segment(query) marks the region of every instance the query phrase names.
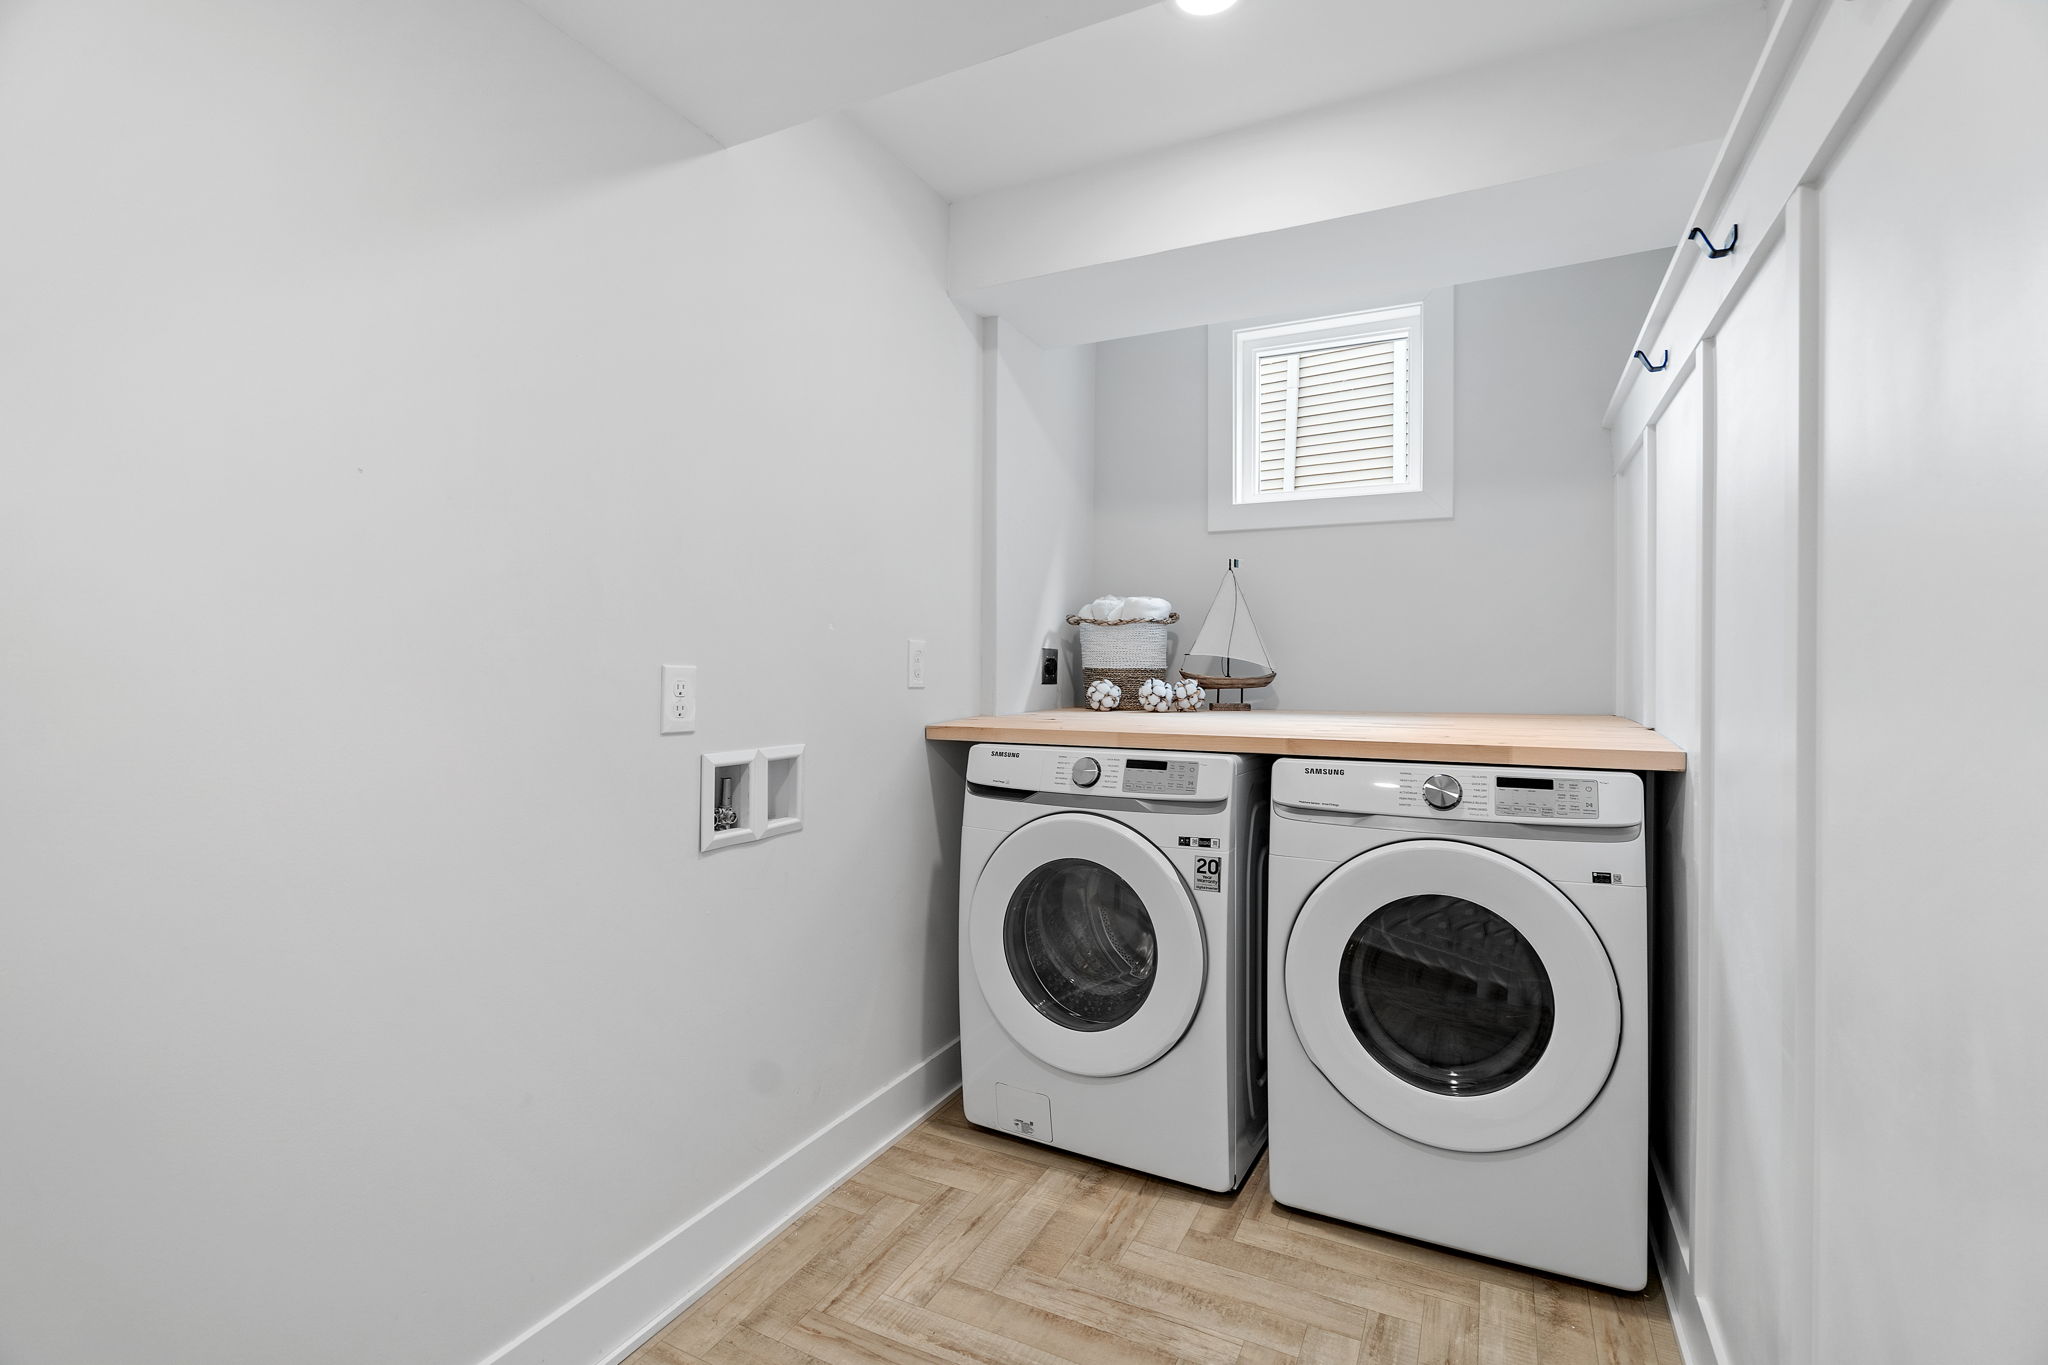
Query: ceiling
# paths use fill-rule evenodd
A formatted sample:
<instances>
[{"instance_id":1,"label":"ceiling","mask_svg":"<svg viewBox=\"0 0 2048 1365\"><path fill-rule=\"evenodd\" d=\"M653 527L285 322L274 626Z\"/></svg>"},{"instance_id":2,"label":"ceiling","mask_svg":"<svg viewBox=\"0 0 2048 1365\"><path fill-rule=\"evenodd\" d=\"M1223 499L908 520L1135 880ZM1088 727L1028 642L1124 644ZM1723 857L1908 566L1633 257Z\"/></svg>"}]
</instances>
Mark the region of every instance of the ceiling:
<instances>
[{"instance_id":1,"label":"ceiling","mask_svg":"<svg viewBox=\"0 0 2048 1365\"><path fill-rule=\"evenodd\" d=\"M528 5L676 110L719 143L730 146L1141 8L1152 0L524 0Z\"/></svg>"},{"instance_id":2,"label":"ceiling","mask_svg":"<svg viewBox=\"0 0 2048 1365\"><path fill-rule=\"evenodd\" d=\"M1531 52L1565 46L1598 35L1716 11L1751 22L1762 6L1758 0L1463 0L1453 4L1388 0L1242 0L1234 9L1215 17L1193 18L1164 3L1114 6L1125 12L882 95L856 108L854 117L940 193L954 199L1028 182Z\"/></svg>"},{"instance_id":3,"label":"ceiling","mask_svg":"<svg viewBox=\"0 0 2048 1365\"><path fill-rule=\"evenodd\" d=\"M948 277L956 296L977 311L1008 316L1046 344L1067 344L1218 316L1282 310L1334 290L1359 299L1669 245L1680 238L1698 180L1740 95L1779 0L1243 0L1222 15L1197 19L1164 0L506 0L531 7L725 147L843 112L951 202Z\"/></svg>"}]
</instances>

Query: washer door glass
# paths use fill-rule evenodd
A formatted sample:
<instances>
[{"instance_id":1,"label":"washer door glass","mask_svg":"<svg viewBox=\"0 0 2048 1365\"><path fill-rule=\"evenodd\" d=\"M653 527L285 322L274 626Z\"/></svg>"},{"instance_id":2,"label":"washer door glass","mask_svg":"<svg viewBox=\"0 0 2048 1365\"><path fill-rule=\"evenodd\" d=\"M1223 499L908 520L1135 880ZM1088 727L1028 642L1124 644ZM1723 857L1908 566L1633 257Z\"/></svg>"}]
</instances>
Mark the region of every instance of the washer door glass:
<instances>
[{"instance_id":1,"label":"washer door glass","mask_svg":"<svg viewBox=\"0 0 2048 1365\"><path fill-rule=\"evenodd\" d=\"M962 929L971 987L1009 1038L1038 1061L1076 1075L1104 1077L1130 1074L1158 1060L1178 1043L1194 1020L1207 986L1207 937L1198 904L1175 867L1155 841L1117 821L1092 812L1060 812L1032 820L1010 833L989 857L964 908Z\"/></svg>"},{"instance_id":2,"label":"washer door glass","mask_svg":"<svg viewBox=\"0 0 2048 1365\"><path fill-rule=\"evenodd\" d=\"M1513 1084L1534 1068L1549 1043L1555 1018L1555 999L1549 975L1530 942L1502 916L1474 902L1450 894L1404 896L1369 915L1351 934L1339 963L1339 993L1347 1020L1361 1044L1383 1066L1412 1085L1440 1095L1482 1096Z\"/></svg>"},{"instance_id":3,"label":"washer door glass","mask_svg":"<svg viewBox=\"0 0 2048 1365\"><path fill-rule=\"evenodd\" d=\"M1063 858L1044 864L1026 877L1011 896L1006 914L1005 952L1015 984L1034 1008L1061 1027L1088 1032L1111 1028L1133 1017L1151 993L1157 958L1157 936L1143 901L1128 883L1107 867L1083 858Z\"/></svg>"}]
</instances>

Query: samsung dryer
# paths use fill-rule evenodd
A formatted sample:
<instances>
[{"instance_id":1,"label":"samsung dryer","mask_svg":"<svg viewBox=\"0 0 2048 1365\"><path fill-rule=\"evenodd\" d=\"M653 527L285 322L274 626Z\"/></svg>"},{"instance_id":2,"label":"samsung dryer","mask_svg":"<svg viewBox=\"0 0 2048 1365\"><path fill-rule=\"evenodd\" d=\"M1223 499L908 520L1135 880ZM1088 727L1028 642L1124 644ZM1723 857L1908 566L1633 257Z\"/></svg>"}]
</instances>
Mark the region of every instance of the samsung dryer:
<instances>
[{"instance_id":1,"label":"samsung dryer","mask_svg":"<svg viewBox=\"0 0 2048 1365\"><path fill-rule=\"evenodd\" d=\"M1238 1188L1264 1143L1261 921L1267 764L1238 756L1080 747L977 745L970 750L963 826L960 909L961 1050L965 1115L978 1125L1212 1191Z\"/></svg>"},{"instance_id":2,"label":"samsung dryer","mask_svg":"<svg viewBox=\"0 0 2048 1365\"><path fill-rule=\"evenodd\" d=\"M1413 1238L1631 1291L1647 1282L1648 1078L1647 850L1642 779L1631 773L1283 758L1274 766L1270 892L1271 1188L1286 1205Z\"/></svg>"}]
</instances>

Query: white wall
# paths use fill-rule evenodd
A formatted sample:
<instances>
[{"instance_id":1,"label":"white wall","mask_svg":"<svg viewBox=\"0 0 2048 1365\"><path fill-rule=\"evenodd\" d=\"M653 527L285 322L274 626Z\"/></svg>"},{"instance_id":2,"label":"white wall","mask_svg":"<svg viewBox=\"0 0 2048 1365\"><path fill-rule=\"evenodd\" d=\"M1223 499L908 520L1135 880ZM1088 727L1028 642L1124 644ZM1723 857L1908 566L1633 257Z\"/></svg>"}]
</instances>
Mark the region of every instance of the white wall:
<instances>
[{"instance_id":1,"label":"white wall","mask_svg":"<svg viewBox=\"0 0 2048 1365\"><path fill-rule=\"evenodd\" d=\"M1615 367L1657 284L1666 252L1645 254L1461 286L1456 290L1456 516L1449 520L1211 534L1206 528L1208 351L1203 328L1157 334L1098 345L1095 589L1167 595L1186 613L1181 644L1191 641L1229 557L1243 560L1240 577L1280 674L1270 699L1289 709L1607 713L1613 705L1613 493L1601 413ZM1343 299L1319 311L1337 311L1363 301Z\"/></svg>"},{"instance_id":2,"label":"white wall","mask_svg":"<svg viewBox=\"0 0 2048 1365\"><path fill-rule=\"evenodd\" d=\"M985 554L992 574L990 693L988 703L997 715L1075 704L1074 673L1078 665L1064 617L1096 595L1089 591L1094 505L1095 348L1091 347L1042 348L1003 319L987 319L984 336L992 489ZM1038 682L1044 648L1062 649L1059 683L1048 687Z\"/></svg>"},{"instance_id":3,"label":"white wall","mask_svg":"<svg viewBox=\"0 0 2048 1365\"><path fill-rule=\"evenodd\" d=\"M498 0L18 0L0 12L0 463L0 1198L0 1360L444 1364L478 1361L954 1036L950 772L932 771L919 727L977 700L977 336L941 288L945 206L844 126L816 126L689 162L671 116L525 10ZM694 848L699 751L791 740L809 744L808 828L796 836L700 858ZM657 737L657 664L701 665L703 726L695 736ZM904 637L930 640L929 689L903 688Z\"/></svg>"},{"instance_id":4,"label":"white wall","mask_svg":"<svg viewBox=\"0 0 2048 1365\"><path fill-rule=\"evenodd\" d=\"M2048 1228L2048 1092L2041 1040L2041 963L2048 958L2041 832L2031 789L2048 762L2048 649L2041 627L2048 580L2040 539L2048 500L2048 393L2039 374L2048 274L2038 229L2048 214L2047 8L2027 0L1947 0L1822 185L1821 365L1816 903L1819 971L1816 1026L1815 1259L1820 1361L2033 1363L2048 1358L2048 1301L2039 1288L2043 1230Z\"/></svg>"}]
</instances>

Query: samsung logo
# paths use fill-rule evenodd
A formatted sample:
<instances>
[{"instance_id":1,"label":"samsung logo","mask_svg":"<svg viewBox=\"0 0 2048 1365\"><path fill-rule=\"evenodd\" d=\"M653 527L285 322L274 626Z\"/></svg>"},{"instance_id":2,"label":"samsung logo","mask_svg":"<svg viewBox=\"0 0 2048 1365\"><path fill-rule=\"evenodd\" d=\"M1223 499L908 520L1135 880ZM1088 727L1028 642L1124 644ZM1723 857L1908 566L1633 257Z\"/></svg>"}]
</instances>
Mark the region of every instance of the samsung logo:
<instances>
[{"instance_id":1,"label":"samsung logo","mask_svg":"<svg viewBox=\"0 0 2048 1365\"><path fill-rule=\"evenodd\" d=\"M989 752L991 757L1011 758L1016 758L1020 759L1022 756L1021 752L1011 751L990 750Z\"/></svg>"},{"instance_id":2,"label":"samsung logo","mask_svg":"<svg viewBox=\"0 0 2048 1365\"><path fill-rule=\"evenodd\" d=\"M1305 767L1301 771L1306 775L1343 776L1347 774L1347 770L1338 768Z\"/></svg>"}]
</instances>

